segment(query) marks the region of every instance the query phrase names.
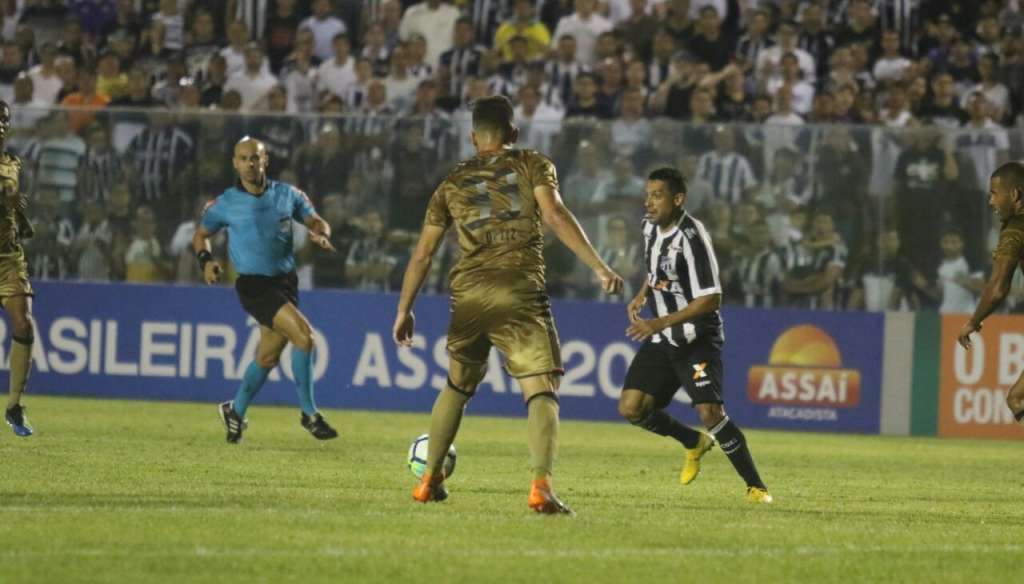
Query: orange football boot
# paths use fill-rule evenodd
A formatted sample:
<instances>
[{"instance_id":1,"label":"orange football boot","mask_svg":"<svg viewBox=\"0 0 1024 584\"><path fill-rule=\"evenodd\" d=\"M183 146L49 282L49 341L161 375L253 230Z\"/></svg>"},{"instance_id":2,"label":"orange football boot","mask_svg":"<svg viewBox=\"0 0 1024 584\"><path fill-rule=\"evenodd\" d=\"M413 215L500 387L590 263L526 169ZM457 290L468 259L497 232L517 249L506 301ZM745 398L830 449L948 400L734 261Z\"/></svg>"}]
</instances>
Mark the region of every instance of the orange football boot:
<instances>
[{"instance_id":1,"label":"orange football boot","mask_svg":"<svg viewBox=\"0 0 1024 584\"><path fill-rule=\"evenodd\" d=\"M445 476L441 473L436 479L430 473L425 473L422 477L421 481L414 489L412 495L415 501L423 503L444 501L448 497L448 493L443 483Z\"/></svg>"},{"instance_id":2,"label":"orange football boot","mask_svg":"<svg viewBox=\"0 0 1024 584\"><path fill-rule=\"evenodd\" d=\"M529 507L538 513L547 514L560 514L575 515L574 511L570 508L555 495L548 480L543 479L533 480L531 487L531 491L528 500Z\"/></svg>"}]
</instances>

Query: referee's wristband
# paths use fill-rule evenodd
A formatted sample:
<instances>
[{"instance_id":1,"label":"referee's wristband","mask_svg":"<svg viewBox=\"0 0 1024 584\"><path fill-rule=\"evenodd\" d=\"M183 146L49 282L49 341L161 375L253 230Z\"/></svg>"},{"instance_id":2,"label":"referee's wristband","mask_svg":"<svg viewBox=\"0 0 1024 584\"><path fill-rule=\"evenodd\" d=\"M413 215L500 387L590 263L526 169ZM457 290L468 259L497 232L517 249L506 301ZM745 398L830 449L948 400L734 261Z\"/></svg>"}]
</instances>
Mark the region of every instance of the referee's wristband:
<instances>
[{"instance_id":1,"label":"referee's wristband","mask_svg":"<svg viewBox=\"0 0 1024 584\"><path fill-rule=\"evenodd\" d=\"M199 265L200 271L205 271L205 267L207 263L213 259L212 254L209 250L204 249L195 254Z\"/></svg>"}]
</instances>

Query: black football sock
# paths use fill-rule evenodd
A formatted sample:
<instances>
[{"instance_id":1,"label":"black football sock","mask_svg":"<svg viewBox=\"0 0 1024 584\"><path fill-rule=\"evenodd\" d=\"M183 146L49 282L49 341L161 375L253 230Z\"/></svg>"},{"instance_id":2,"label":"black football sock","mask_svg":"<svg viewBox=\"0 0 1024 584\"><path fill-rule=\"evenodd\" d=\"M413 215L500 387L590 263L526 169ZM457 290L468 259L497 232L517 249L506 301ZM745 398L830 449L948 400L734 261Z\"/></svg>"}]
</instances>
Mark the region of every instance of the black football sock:
<instances>
[{"instance_id":1,"label":"black football sock","mask_svg":"<svg viewBox=\"0 0 1024 584\"><path fill-rule=\"evenodd\" d=\"M655 409L646 416L638 420L631 420L632 424L659 435L672 437L681 443L687 448L692 448L696 447L700 438L700 432L693 429L681 423L663 410Z\"/></svg>"},{"instance_id":2,"label":"black football sock","mask_svg":"<svg viewBox=\"0 0 1024 584\"><path fill-rule=\"evenodd\" d=\"M710 430L718 442L720 448L728 457L737 472L743 479L749 487L765 488L755 466L744 435L736 425L727 416Z\"/></svg>"}]
</instances>

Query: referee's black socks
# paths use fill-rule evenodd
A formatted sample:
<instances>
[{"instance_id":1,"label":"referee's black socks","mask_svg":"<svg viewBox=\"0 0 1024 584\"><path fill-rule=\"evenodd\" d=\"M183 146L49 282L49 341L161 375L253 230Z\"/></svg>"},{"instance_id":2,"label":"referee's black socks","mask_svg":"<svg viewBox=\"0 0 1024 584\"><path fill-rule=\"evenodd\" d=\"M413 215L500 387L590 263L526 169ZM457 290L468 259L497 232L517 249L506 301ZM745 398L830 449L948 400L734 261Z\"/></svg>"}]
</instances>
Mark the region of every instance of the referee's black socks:
<instances>
[{"instance_id":1,"label":"referee's black socks","mask_svg":"<svg viewBox=\"0 0 1024 584\"><path fill-rule=\"evenodd\" d=\"M662 436L669 436L680 442L687 448L692 448L696 447L700 438L700 432L688 427L671 416L663 410L654 409L645 417L630 423Z\"/></svg>"},{"instance_id":2,"label":"referee's black socks","mask_svg":"<svg viewBox=\"0 0 1024 584\"><path fill-rule=\"evenodd\" d=\"M726 416L711 430L721 449L728 457L737 472L743 479L749 487L765 488L755 466L744 435L738 427Z\"/></svg>"}]
</instances>

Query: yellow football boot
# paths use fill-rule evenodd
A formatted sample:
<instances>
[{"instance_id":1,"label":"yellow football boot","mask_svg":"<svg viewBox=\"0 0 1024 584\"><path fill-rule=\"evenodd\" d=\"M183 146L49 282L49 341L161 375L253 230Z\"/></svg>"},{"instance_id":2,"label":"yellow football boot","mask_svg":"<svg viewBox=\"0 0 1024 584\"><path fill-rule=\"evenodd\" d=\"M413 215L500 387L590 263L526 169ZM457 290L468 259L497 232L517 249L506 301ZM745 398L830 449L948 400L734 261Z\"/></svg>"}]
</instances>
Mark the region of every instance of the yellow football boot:
<instances>
[{"instance_id":1,"label":"yellow football boot","mask_svg":"<svg viewBox=\"0 0 1024 584\"><path fill-rule=\"evenodd\" d=\"M747 501L753 503L758 503L769 504L773 502L773 497L765 488L755 487L748 487L746 497Z\"/></svg>"},{"instance_id":2,"label":"yellow football boot","mask_svg":"<svg viewBox=\"0 0 1024 584\"><path fill-rule=\"evenodd\" d=\"M700 460L715 444L714 439L708 434L700 431L700 438L695 448L685 448L686 455L683 467L680 474L680 484L687 485L697 478L700 472Z\"/></svg>"}]
</instances>

